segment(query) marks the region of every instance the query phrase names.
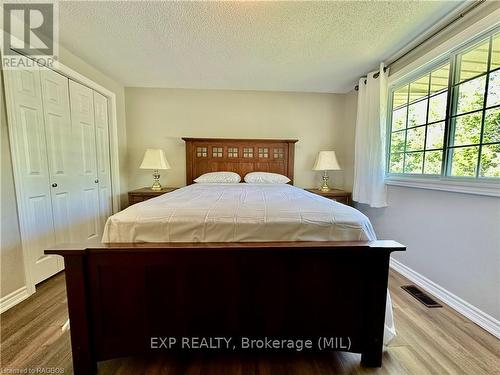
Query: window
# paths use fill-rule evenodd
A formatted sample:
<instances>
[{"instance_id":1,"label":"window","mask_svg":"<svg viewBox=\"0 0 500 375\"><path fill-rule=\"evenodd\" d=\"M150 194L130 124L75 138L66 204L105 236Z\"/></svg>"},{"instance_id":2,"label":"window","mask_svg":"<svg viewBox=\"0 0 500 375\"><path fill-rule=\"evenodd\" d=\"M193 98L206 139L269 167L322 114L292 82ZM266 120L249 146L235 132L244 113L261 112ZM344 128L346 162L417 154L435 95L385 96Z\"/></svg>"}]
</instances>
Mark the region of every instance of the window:
<instances>
[{"instance_id":1,"label":"window","mask_svg":"<svg viewBox=\"0 0 500 375\"><path fill-rule=\"evenodd\" d=\"M392 103L390 121L388 174L440 176L470 178L500 178L500 33L496 33L459 51L414 79L394 87L391 91Z\"/></svg>"}]
</instances>

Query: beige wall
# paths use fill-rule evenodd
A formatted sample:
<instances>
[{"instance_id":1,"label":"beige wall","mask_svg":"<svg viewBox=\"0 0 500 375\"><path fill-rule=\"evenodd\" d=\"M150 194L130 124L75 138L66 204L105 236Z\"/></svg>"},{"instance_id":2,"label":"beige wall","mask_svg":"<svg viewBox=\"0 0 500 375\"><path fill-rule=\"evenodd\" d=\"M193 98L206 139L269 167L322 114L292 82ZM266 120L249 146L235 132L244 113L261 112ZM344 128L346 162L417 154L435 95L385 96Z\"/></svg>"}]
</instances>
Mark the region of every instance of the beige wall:
<instances>
[{"instance_id":1,"label":"beige wall","mask_svg":"<svg viewBox=\"0 0 500 375\"><path fill-rule=\"evenodd\" d=\"M334 149L338 152L339 163L347 170L332 173L334 185L340 187L352 185L352 142L346 143L345 138L347 133L350 140L352 131L351 123L347 123L344 117L346 102L352 108L354 98L350 96L335 94L207 90L131 88L126 88L126 103L127 133L129 156L129 188L136 188L151 185L151 171L139 169L145 148L163 148L173 169L162 172L161 184L172 186L185 186L185 146L182 137L269 138L292 138L300 140L296 145L295 172L295 184L302 187L314 187L320 183L320 174L311 170L318 150Z\"/></svg>"},{"instance_id":2,"label":"beige wall","mask_svg":"<svg viewBox=\"0 0 500 375\"><path fill-rule=\"evenodd\" d=\"M2 104L1 113L1 200L0 204L1 210L0 267L1 279L0 290L0 298L24 286L24 270L22 262L22 251L15 197L14 186L5 112L3 84L1 87ZM65 49L60 47L60 61L65 65L110 90L116 94L120 169L121 191L122 202L126 204L127 180L126 156L127 146L126 139L124 87L106 76Z\"/></svg>"}]
</instances>

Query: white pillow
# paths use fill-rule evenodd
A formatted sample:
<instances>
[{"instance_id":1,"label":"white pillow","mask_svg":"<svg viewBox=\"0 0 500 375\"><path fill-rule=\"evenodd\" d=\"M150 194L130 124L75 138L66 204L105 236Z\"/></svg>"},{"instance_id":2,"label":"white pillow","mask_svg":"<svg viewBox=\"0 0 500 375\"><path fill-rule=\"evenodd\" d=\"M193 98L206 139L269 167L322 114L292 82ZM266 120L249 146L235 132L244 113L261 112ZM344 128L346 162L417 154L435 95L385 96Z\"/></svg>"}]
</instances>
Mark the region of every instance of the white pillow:
<instances>
[{"instance_id":1,"label":"white pillow","mask_svg":"<svg viewBox=\"0 0 500 375\"><path fill-rule=\"evenodd\" d=\"M246 183L255 184L285 184L291 181L288 177L280 174L275 173L261 172L252 172L245 175L244 180Z\"/></svg>"},{"instance_id":2,"label":"white pillow","mask_svg":"<svg viewBox=\"0 0 500 375\"><path fill-rule=\"evenodd\" d=\"M241 179L240 175L234 172L209 172L211 173L206 173L200 176L193 181L199 183L240 183Z\"/></svg>"}]
</instances>

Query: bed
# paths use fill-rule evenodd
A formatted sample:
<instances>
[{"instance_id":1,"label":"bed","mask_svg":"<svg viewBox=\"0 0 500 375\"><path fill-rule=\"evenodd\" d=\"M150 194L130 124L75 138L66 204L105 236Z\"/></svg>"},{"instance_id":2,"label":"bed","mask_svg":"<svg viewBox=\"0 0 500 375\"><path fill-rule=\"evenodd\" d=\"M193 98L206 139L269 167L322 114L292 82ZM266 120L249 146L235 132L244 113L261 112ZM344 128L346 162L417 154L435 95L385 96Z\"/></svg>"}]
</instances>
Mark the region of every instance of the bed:
<instances>
[{"instance_id":1,"label":"bed","mask_svg":"<svg viewBox=\"0 0 500 375\"><path fill-rule=\"evenodd\" d=\"M377 241L369 220L357 210L293 187L294 140L260 140L184 138L186 145L186 187L128 208L108 219L102 244L94 246L58 246L45 252L64 256L65 264L74 370L75 374L95 373L97 361L118 357L161 351L170 353L180 348L182 338L232 337L234 345L228 351L245 349L240 345L244 339L262 340L266 338L311 340L314 350L340 350L361 353L361 364L376 367L381 365L390 252L406 250L403 246L393 241ZM243 176L252 170L279 173L290 177L291 185L269 186L193 184L193 180L205 172L234 171ZM152 345L168 338L177 340L177 346Z\"/></svg>"},{"instance_id":2,"label":"bed","mask_svg":"<svg viewBox=\"0 0 500 375\"><path fill-rule=\"evenodd\" d=\"M104 229L103 242L266 242L277 241L339 241L343 240L370 241L377 238L367 217L355 209L288 184L206 183L195 183L170 193L133 205L109 218Z\"/></svg>"}]
</instances>

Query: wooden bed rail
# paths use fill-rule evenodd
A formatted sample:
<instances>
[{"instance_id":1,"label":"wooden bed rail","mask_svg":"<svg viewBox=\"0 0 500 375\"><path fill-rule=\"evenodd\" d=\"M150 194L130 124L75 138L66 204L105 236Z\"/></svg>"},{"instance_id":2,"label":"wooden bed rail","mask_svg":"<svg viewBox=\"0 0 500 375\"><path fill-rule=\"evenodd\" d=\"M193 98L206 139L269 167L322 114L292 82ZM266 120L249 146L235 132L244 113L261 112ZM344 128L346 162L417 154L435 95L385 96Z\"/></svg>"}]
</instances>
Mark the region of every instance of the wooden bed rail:
<instances>
[{"instance_id":1,"label":"wooden bed rail","mask_svg":"<svg viewBox=\"0 0 500 375\"><path fill-rule=\"evenodd\" d=\"M368 250L372 251L382 250L403 251L407 248L398 242L391 240L377 240L373 241L332 241L272 242L199 242L188 243L182 242L158 243L102 243L89 245L87 244L63 244L52 247L45 250L45 254L64 255L68 255L82 253L89 251L100 251L113 249L113 251L134 251L139 250L149 252L158 252L179 249L213 249L283 249L290 250L295 249L299 250L308 249L348 249L356 251L361 251Z\"/></svg>"}]
</instances>

